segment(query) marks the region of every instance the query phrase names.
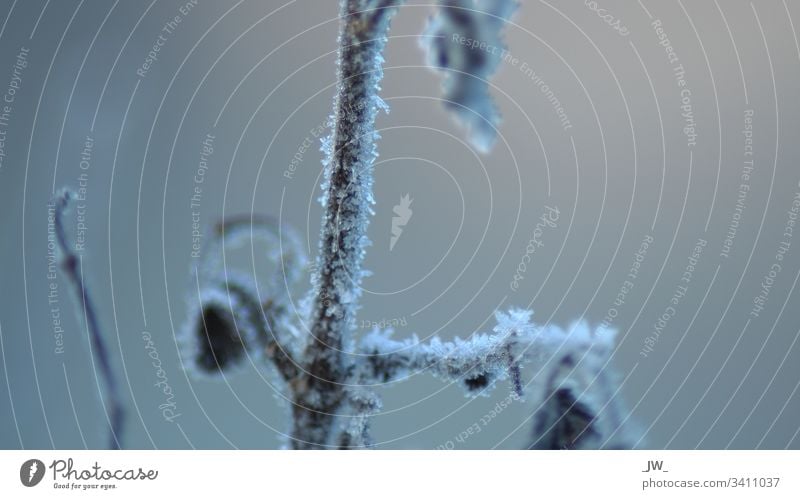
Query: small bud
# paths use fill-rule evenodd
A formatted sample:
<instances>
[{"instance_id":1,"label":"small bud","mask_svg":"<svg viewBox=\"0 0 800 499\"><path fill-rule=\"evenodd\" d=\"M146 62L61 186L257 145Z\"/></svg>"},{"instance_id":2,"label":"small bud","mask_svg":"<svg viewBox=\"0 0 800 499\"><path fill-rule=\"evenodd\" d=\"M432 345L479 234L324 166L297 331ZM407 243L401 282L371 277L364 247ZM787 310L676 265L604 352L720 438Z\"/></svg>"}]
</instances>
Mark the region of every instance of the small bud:
<instances>
[{"instance_id":1,"label":"small bud","mask_svg":"<svg viewBox=\"0 0 800 499\"><path fill-rule=\"evenodd\" d=\"M249 351L253 353L264 337L263 318L253 290L242 278L229 275L227 281L216 280L202 288L196 302L190 304L190 314L188 323L181 334L182 354L186 363L200 373L213 375L241 365L248 356Z\"/></svg>"}]
</instances>

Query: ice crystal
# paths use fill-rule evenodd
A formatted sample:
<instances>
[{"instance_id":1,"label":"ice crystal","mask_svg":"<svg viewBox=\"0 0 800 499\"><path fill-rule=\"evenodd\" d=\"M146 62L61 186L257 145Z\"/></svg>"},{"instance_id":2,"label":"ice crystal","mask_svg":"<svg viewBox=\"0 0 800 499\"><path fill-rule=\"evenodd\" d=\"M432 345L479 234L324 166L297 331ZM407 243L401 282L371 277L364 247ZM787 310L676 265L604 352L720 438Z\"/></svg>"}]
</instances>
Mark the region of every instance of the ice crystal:
<instances>
[{"instance_id":1,"label":"ice crystal","mask_svg":"<svg viewBox=\"0 0 800 499\"><path fill-rule=\"evenodd\" d=\"M335 413L339 411L346 399L342 383L348 376L351 361L339 353L347 346L361 291L360 283L364 275L361 266L368 241L366 234L374 202L372 191L373 181L372 169L377 153L375 142L378 137L374 125L378 111L387 107L378 94L382 77L383 49L386 43L389 23L400 1L342 0L340 4L341 23L337 64L338 83L331 122L332 134L322 143L324 174L321 202L324 209L317 262L317 273L312 280L310 330L312 338L304 353L306 368L312 375L302 390L294 393L295 428L292 433L298 447L312 447L329 444Z\"/></svg>"},{"instance_id":2,"label":"ice crystal","mask_svg":"<svg viewBox=\"0 0 800 499\"><path fill-rule=\"evenodd\" d=\"M538 326L531 322L531 311L512 309L507 313L497 312L494 334L476 334L467 339L457 338L448 343L435 336L425 344L415 337L399 341L391 340L391 330L375 330L362 339L360 346L368 375L364 377L375 384L401 380L413 372L425 371L448 382L462 382L468 396L487 395L498 380L509 379L511 391L520 396L525 392L536 408L530 448L544 449L587 448L626 448L631 446L630 431L622 428L623 415L621 404L613 388L617 384L608 366L614 343L614 332L607 330L595 331L581 321L566 330L553 325ZM521 365L535 360L540 367L537 376L525 385L521 378Z\"/></svg>"}]
</instances>

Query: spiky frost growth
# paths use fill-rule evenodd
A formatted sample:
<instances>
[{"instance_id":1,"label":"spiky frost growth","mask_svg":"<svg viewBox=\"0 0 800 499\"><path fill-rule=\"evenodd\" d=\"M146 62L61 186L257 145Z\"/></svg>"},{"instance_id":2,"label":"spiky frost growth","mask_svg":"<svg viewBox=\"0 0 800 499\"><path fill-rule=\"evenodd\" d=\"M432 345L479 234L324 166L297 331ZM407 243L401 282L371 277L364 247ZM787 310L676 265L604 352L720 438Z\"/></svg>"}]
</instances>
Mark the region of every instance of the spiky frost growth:
<instances>
[{"instance_id":1,"label":"spiky frost growth","mask_svg":"<svg viewBox=\"0 0 800 499\"><path fill-rule=\"evenodd\" d=\"M428 54L428 64L444 73L443 88L444 105L468 128L470 142L481 152L489 152L496 139L496 128L500 120L500 114L490 95L488 81L496 71L506 46L502 36L502 29L519 5L515 0L439 0L437 12L430 20L422 42Z\"/></svg>"},{"instance_id":2,"label":"spiky frost growth","mask_svg":"<svg viewBox=\"0 0 800 499\"><path fill-rule=\"evenodd\" d=\"M346 387L346 412L350 416L340 418L341 430L339 431L338 444L340 449L368 448L374 445L370 433L370 417L378 413L382 408L381 398L371 389L356 385Z\"/></svg>"},{"instance_id":3,"label":"spiky frost growth","mask_svg":"<svg viewBox=\"0 0 800 499\"><path fill-rule=\"evenodd\" d=\"M273 362L285 381L292 404L291 446L295 448L370 448L370 418L381 409L381 398L372 390L372 386L397 381L423 370L443 380L461 384L469 396L485 395L501 380L509 380L511 391L519 398L525 390L537 405L531 448L581 448L604 445L604 439L620 428L612 381L605 369L613 344L613 333L593 333L582 322L565 331L555 326L537 326L531 322L531 311L519 310L496 314L497 324L492 333L446 342L435 337L424 344L415 337L399 341L391 339L391 331L374 331L355 343L350 330L357 309L369 220L372 213L372 169L376 154L374 121L379 110L386 107L378 95L387 29L399 0L341 0L338 63L338 85L330 124L333 133L322 142L324 173L321 201L324 209L317 262L310 291L300 311L291 314L286 291L306 261L298 240L290 240L284 248L282 232L271 219L261 220L258 232L269 241L268 258L280 266L274 281L284 286L267 287L267 298L254 299L253 286L228 274L224 279L210 280L194 313L194 325L188 328L195 341L194 355L212 368L227 366L251 353L260 353ZM492 143L498 114L490 99L485 79L496 70L497 59L440 37L430 48L441 68L448 70L445 87L452 106L467 122L475 141L486 150ZM438 18L430 26L435 33L449 36L461 30L460 35L501 45L500 29L517 4L506 0L442 1ZM225 269L221 255L226 245L252 238L245 221L221 223L203 262L203 273L216 277ZM523 384L521 365L532 360L543 366L533 381ZM310 335L299 334L298 315ZM208 316L213 318L216 329L208 327ZM478 110L479 120L466 109Z\"/></svg>"},{"instance_id":4,"label":"spiky frost growth","mask_svg":"<svg viewBox=\"0 0 800 499\"><path fill-rule=\"evenodd\" d=\"M531 322L531 311L513 310L507 313L498 312L494 334L476 334L465 340L458 338L451 342L444 342L436 337L423 344L415 337L401 341L390 339L391 331L374 331L361 340L360 352L363 356L365 380L372 383L385 383L401 380L414 372L427 372L445 381L462 383L468 396L487 395L498 380L509 379L511 391L519 396L526 395L536 406L530 449L553 449L628 448L632 446L631 431L622 427L622 407L615 389L617 384L608 367L608 360L613 350L614 332L607 330L593 331L583 322L574 323L567 331L555 326L537 326ZM529 384L522 384L520 367L531 360L542 366Z\"/></svg>"},{"instance_id":5,"label":"spiky frost growth","mask_svg":"<svg viewBox=\"0 0 800 499\"><path fill-rule=\"evenodd\" d=\"M271 362L284 381L285 395L292 400L291 446L295 448L362 448L372 446L369 418L381 409L381 399L372 389L373 385L399 381L416 371L426 371L445 381L461 383L470 397L485 394L501 380L508 379L516 400L525 392L537 405L530 448L628 447L612 378L606 369L613 347L613 334L607 331L593 332L582 322L565 331L553 326L537 326L531 322L532 313L521 309L496 314L497 324L492 334L477 334L447 343L435 337L425 344L415 337L398 342L390 338L391 331L373 331L356 344L350 333L360 291L367 228L372 210L372 169L376 154L374 121L379 109L387 108L378 95L383 51L390 20L402 0L341 0L337 90L331 122L332 134L324 142L323 214L319 253L311 290L297 310L288 293L305 269L306 258L300 238L273 218L252 216L221 221L208 240L195 271L189 319L179 338L183 359L197 372L212 376L239 366L250 356ZM501 46L500 29L517 4L508 0L441 0L439 17L431 23L431 32L441 35L431 46L431 53L440 68L448 70L445 87L453 108L466 120L476 143L486 149L492 144L498 113L490 100L485 79L495 71L497 58L443 44L452 33ZM113 447L117 446L124 413L92 304L79 271L79 258L69 248L61 217L70 197L66 194L55 200L56 233L64 255L64 266L81 299L93 347L107 385ZM257 238L268 242L263 256L276 267L273 277L262 287L253 278L230 271L225 264L225 251ZM534 359L541 367L533 380L523 384L521 365ZM405 196L393 232L394 237L411 214L409 196ZM472 107L487 120L476 119L464 109Z\"/></svg>"},{"instance_id":6,"label":"spiky frost growth","mask_svg":"<svg viewBox=\"0 0 800 499\"><path fill-rule=\"evenodd\" d=\"M498 323L493 334L475 334L466 340L458 338L451 342L445 342L435 336L427 343L420 342L416 336L399 341L390 339L391 330L383 331L376 330L361 339L359 351L363 356L368 383L386 383L399 380L414 372L424 371L448 382L461 381L469 396L486 395L498 380L510 378L513 390L519 393L519 367L521 363L541 355L541 350L536 347L542 331L530 322L531 312L522 310L513 310L508 313L497 312L496 317Z\"/></svg>"},{"instance_id":7,"label":"spiky frost growth","mask_svg":"<svg viewBox=\"0 0 800 499\"><path fill-rule=\"evenodd\" d=\"M332 135L324 141L322 149L325 155L321 203L324 209L316 274L313 279L311 314L309 327L312 338L304 354L305 368L310 374L303 388L295 393L294 410L293 446L301 448L312 448L328 445L334 419L345 398L343 383L347 377L350 363L342 351L349 340L349 329L356 312L363 272L361 266L368 241L366 234L374 202L372 192L374 160L377 156L374 123L378 111L387 107L378 95L382 72L383 52L390 20L400 1L341 0L340 5L340 24L337 79L338 86L330 123Z\"/></svg>"}]
</instances>

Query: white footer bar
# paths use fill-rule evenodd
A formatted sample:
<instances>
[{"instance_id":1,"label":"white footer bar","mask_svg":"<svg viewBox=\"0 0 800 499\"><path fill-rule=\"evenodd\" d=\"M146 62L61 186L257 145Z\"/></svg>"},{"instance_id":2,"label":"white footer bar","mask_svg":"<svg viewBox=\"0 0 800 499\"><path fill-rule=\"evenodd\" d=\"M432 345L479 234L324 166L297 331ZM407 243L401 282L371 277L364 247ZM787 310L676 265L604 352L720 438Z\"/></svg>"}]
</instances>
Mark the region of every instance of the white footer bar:
<instances>
[{"instance_id":1,"label":"white footer bar","mask_svg":"<svg viewBox=\"0 0 800 499\"><path fill-rule=\"evenodd\" d=\"M800 451L562 451L544 452L510 451L334 451L323 452L251 451L44 451L0 451L0 489L3 497L16 498L59 497L86 497L130 498L178 496L203 498L266 497L430 498L445 497L578 497L582 494L604 497L717 497L800 498Z\"/></svg>"}]
</instances>

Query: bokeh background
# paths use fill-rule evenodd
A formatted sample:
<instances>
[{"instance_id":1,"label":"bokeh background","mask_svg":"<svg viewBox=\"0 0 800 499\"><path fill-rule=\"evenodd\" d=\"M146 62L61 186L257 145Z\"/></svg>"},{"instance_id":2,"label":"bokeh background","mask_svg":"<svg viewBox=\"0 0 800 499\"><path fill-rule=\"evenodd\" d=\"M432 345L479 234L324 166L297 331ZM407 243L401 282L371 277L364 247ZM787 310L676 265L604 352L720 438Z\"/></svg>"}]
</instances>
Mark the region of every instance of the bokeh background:
<instances>
[{"instance_id":1,"label":"bokeh background","mask_svg":"<svg viewBox=\"0 0 800 499\"><path fill-rule=\"evenodd\" d=\"M495 309L531 307L538 322L567 325L578 318L597 325L612 314L611 326L619 330L613 364L622 385L620 392L648 448L800 448L800 317L796 286L800 272L800 239L783 236L799 190L800 50L794 25L800 24L800 8L787 0L562 2L525 0L505 31L511 59L500 65L491 92L503 114L499 140L489 154L479 154L439 101L441 77L429 68L419 42L433 2L411 1L395 17L387 50L382 94L392 109L377 121L382 136L375 176L375 216L368 230L371 240L359 324L395 320L397 336L464 336L493 328ZM253 365L217 381L187 377L175 341L196 288L191 271L193 213L205 227L230 214L267 213L298 229L313 256L319 227L320 130L325 128L335 88L336 2L256 0L1 0L0 7L0 94L9 95L0 181L0 277L3 298L0 302L0 448L96 448L105 446L107 429L96 366L65 275L48 276L48 201L60 187L85 188L83 271L96 302L129 413L123 444L129 448L273 448L281 446L288 419L270 369ZM519 448L530 432L531 401L510 405L478 434L456 438L509 395L504 385L487 398L466 399L462 390L420 373L401 385L380 388L385 410L372 423L379 448ZM510 286L540 216L550 207L560 210L557 226L546 229L517 290ZM166 402L142 335L150 334L174 397L176 417L167 420L159 407ZM390 251L392 209L408 193L414 214ZM653 239L624 303L614 303L644 239ZM204 141L213 135L199 207L190 207ZM687 287L646 356L641 353L681 284ZM680 281L699 239L707 242L687 283ZM659 20L679 61L671 63L653 25ZM245 270L254 268L249 246L229 262ZM161 33L163 45L149 68L141 69ZM752 157L745 154L748 114L752 114ZM598 15L598 8L628 29L623 35ZM683 132L689 103L697 139ZM688 95L677 84L675 66L682 63ZM757 317L750 312L765 289L769 292ZM762 284L776 261L782 265L766 288ZM77 213L73 211L67 228L77 234ZM58 307L62 338L52 323ZM291 178L284 173L297 157ZM741 176L751 158L752 173ZM559 117L552 97L564 108Z\"/></svg>"}]
</instances>

